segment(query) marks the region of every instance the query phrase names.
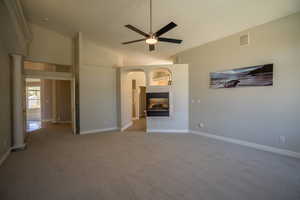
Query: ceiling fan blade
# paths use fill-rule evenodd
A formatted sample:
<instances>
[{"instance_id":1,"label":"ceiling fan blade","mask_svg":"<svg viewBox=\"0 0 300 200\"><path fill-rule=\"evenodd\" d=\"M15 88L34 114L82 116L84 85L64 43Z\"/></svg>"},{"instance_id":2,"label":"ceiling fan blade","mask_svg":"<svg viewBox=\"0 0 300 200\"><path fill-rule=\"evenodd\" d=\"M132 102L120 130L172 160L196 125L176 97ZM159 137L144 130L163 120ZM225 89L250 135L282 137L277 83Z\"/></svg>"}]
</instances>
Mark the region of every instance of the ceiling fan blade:
<instances>
[{"instance_id":1,"label":"ceiling fan blade","mask_svg":"<svg viewBox=\"0 0 300 200\"><path fill-rule=\"evenodd\" d=\"M133 26L128 24L129 25L126 25L124 26L131 30L136 32L146 37L149 37L149 34L146 33Z\"/></svg>"},{"instance_id":2,"label":"ceiling fan blade","mask_svg":"<svg viewBox=\"0 0 300 200\"><path fill-rule=\"evenodd\" d=\"M174 43L179 44L183 41L182 40L169 38L158 38L158 41L165 42Z\"/></svg>"},{"instance_id":3,"label":"ceiling fan blade","mask_svg":"<svg viewBox=\"0 0 300 200\"><path fill-rule=\"evenodd\" d=\"M135 40L121 43L124 45L127 44L135 43L136 42L145 41L146 39L147 38L143 39Z\"/></svg>"},{"instance_id":4,"label":"ceiling fan blade","mask_svg":"<svg viewBox=\"0 0 300 200\"><path fill-rule=\"evenodd\" d=\"M149 51L154 51L155 49L155 45L149 45Z\"/></svg>"},{"instance_id":5,"label":"ceiling fan blade","mask_svg":"<svg viewBox=\"0 0 300 200\"><path fill-rule=\"evenodd\" d=\"M174 22L170 22L169 24L165 26L155 33L155 36L158 37L171 30L172 29L177 26Z\"/></svg>"}]
</instances>

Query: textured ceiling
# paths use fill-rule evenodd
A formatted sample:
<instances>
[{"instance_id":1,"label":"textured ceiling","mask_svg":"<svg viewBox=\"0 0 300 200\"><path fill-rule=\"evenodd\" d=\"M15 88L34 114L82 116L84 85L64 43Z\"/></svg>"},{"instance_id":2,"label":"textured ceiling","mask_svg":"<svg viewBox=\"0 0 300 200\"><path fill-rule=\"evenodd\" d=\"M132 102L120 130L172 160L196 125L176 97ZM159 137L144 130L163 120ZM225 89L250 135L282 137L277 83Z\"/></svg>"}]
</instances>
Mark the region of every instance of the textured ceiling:
<instances>
[{"instance_id":1,"label":"textured ceiling","mask_svg":"<svg viewBox=\"0 0 300 200\"><path fill-rule=\"evenodd\" d=\"M163 36L168 37L178 38L184 40L181 45L162 43L158 44L155 52L149 52L147 47L144 42L123 46L121 42L142 38L140 35L125 28L124 25L131 24L147 32L149 31L149 0L22 0L26 15L32 23L35 23L65 34L73 34L76 32L81 31L85 37L99 44L112 49L121 53L126 57L128 64L151 64L163 62L173 55L179 52L244 30L248 28L274 20L294 13L300 10L300 0L153 0L153 29L157 30L171 21L174 21L179 26ZM49 18L47 22L43 21L44 18Z\"/></svg>"}]
</instances>

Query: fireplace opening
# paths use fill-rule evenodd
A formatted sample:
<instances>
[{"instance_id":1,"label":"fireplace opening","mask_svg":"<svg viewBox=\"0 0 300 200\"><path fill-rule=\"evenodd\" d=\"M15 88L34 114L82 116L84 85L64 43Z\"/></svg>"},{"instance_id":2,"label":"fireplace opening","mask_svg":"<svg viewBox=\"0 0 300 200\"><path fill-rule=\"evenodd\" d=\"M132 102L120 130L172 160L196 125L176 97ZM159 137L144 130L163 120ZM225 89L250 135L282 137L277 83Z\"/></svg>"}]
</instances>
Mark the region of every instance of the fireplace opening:
<instances>
[{"instance_id":1,"label":"fireplace opening","mask_svg":"<svg viewBox=\"0 0 300 200\"><path fill-rule=\"evenodd\" d=\"M159 117L160 116L169 116L169 93L147 93L147 116Z\"/></svg>"}]
</instances>

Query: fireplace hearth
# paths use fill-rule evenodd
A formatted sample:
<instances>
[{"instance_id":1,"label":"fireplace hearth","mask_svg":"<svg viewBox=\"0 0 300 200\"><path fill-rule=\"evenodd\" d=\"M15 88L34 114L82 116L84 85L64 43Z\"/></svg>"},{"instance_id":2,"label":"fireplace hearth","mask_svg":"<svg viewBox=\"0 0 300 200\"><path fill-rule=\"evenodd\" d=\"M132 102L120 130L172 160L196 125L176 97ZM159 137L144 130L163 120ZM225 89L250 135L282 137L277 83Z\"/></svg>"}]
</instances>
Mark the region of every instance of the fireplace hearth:
<instances>
[{"instance_id":1,"label":"fireplace hearth","mask_svg":"<svg viewBox=\"0 0 300 200\"><path fill-rule=\"evenodd\" d=\"M147 116L150 117L168 117L169 115L169 93L165 92L166 93L147 93Z\"/></svg>"}]
</instances>

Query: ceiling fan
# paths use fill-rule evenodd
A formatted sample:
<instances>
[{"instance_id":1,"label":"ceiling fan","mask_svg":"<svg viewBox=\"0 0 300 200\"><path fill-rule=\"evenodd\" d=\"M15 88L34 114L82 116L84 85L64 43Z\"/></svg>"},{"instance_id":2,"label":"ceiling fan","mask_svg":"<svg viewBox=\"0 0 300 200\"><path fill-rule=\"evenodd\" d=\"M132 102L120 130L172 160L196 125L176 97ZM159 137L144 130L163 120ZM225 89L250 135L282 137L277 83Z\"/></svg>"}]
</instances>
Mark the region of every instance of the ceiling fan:
<instances>
[{"instance_id":1,"label":"ceiling fan","mask_svg":"<svg viewBox=\"0 0 300 200\"><path fill-rule=\"evenodd\" d=\"M149 51L151 51L155 50L155 45L158 41L163 42L165 42L179 44L183 41L182 40L169 38L159 37L177 26L174 22L171 22L156 32L154 34L152 31L152 0L150 0L150 33L146 33L131 25L125 25L125 27L131 30L136 32L145 37L146 38L131 41L122 43L124 45L133 43L138 42L145 41L149 46Z\"/></svg>"}]
</instances>

